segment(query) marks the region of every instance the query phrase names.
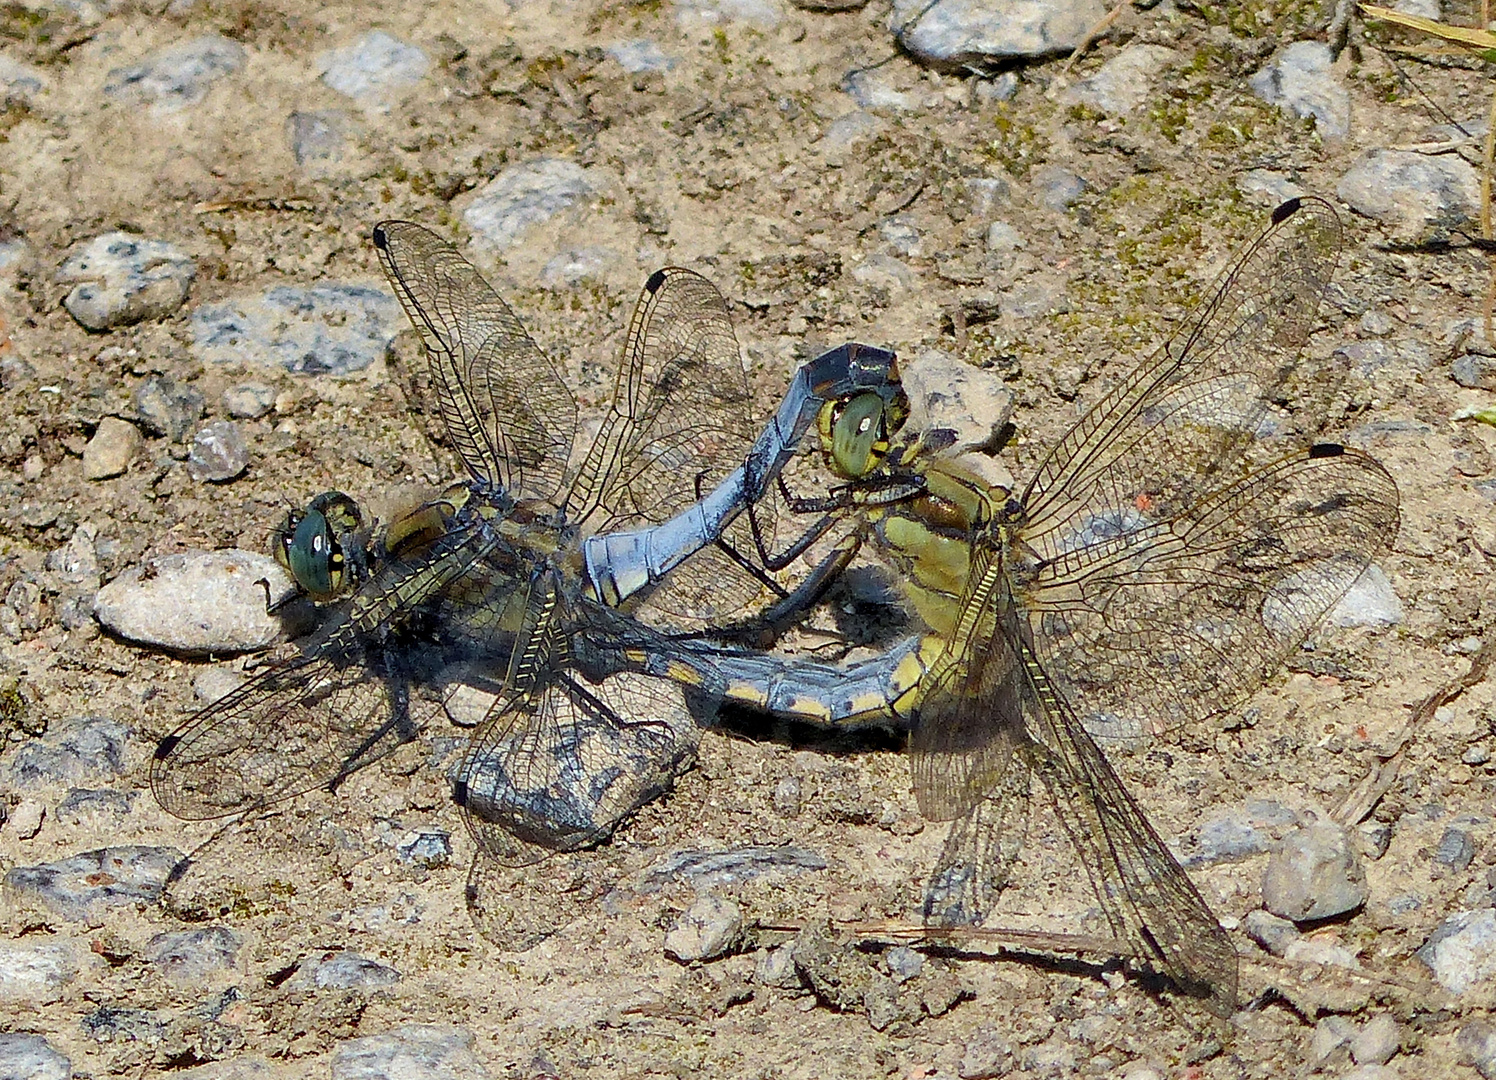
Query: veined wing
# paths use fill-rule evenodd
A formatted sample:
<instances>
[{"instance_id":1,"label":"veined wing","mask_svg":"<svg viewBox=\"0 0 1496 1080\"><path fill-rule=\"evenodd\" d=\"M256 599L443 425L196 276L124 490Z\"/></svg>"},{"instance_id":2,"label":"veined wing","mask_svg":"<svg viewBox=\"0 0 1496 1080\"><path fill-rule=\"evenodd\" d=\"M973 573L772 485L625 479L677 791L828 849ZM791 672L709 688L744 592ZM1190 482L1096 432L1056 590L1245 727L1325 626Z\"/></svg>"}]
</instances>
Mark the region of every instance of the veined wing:
<instances>
[{"instance_id":1,"label":"veined wing","mask_svg":"<svg viewBox=\"0 0 1496 1080\"><path fill-rule=\"evenodd\" d=\"M1290 376L1297 355L1311 333L1342 246L1341 226L1333 208L1322 199L1295 199L1277 208L1267 231L1236 258L1186 328L1091 408L1044 459L1021 499L1028 517L1022 540L1041 560L1061 557L1081 518L1101 507L1125 507L1140 501L1168 518L1234 477L1239 454L1261 434L1267 406Z\"/></svg>"},{"instance_id":2,"label":"veined wing","mask_svg":"<svg viewBox=\"0 0 1496 1080\"><path fill-rule=\"evenodd\" d=\"M562 486L576 428L576 403L562 379L510 309L472 265L438 235L411 222L386 221L374 226L373 241L394 291L425 344L431 379L449 437L473 479L501 487L515 497L555 498Z\"/></svg>"},{"instance_id":3,"label":"veined wing","mask_svg":"<svg viewBox=\"0 0 1496 1080\"><path fill-rule=\"evenodd\" d=\"M1155 734L1231 707L1268 678L1379 554L1389 549L1398 527L1398 491L1386 469L1363 452L1324 444L1274 463L1166 519L1130 507L1125 511L1095 507L1091 517L1075 524L1086 541L1038 568L1019 596L1037 656L1094 735L1120 739Z\"/></svg>"},{"instance_id":4,"label":"veined wing","mask_svg":"<svg viewBox=\"0 0 1496 1080\"><path fill-rule=\"evenodd\" d=\"M999 550L985 545L974 551L972 574L952 644L932 673L912 742L915 793L928 816L960 817L932 880L926 909L944 923L960 918L980 921L1018 851L1010 828L1033 775L1045 784L1065 830L1092 879L1093 888L1115 936L1131 942L1138 954L1151 957L1186 991L1206 998L1208 1007L1223 1013L1235 1008L1237 975L1235 951L1217 920L1052 683L1026 641ZM935 886L955 895L938 900Z\"/></svg>"}]
</instances>

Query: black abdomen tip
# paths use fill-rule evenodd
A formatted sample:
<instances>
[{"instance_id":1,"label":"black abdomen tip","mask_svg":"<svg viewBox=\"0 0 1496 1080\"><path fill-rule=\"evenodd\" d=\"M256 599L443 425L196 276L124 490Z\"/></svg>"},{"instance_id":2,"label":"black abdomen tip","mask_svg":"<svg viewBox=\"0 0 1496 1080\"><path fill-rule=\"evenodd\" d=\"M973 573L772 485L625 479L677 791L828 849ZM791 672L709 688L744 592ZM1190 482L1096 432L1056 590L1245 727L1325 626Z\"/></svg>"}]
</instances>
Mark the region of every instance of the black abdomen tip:
<instances>
[{"instance_id":1,"label":"black abdomen tip","mask_svg":"<svg viewBox=\"0 0 1496 1080\"><path fill-rule=\"evenodd\" d=\"M652 294L656 293L663 284L666 278L666 274L664 270L656 270L648 279L645 285L645 289L648 293Z\"/></svg>"},{"instance_id":2,"label":"black abdomen tip","mask_svg":"<svg viewBox=\"0 0 1496 1080\"><path fill-rule=\"evenodd\" d=\"M1301 206L1301 198L1295 197L1284 202L1275 209L1271 216L1272 224L1277 225L1298 211Z\"/></svg>"},{"instance_id":3,"label":"black abdomen tip","mask_svg":"<svg viewBox=\"0 0 1496 1080\"><path fill-rule=\"evenodd\" d=\"M158 761L163 760L172 753L175 748L180 744L181 740L180 736L173 734L162 738L158 744L154 752L154 759Z\"/></svg>"}]
</instances>

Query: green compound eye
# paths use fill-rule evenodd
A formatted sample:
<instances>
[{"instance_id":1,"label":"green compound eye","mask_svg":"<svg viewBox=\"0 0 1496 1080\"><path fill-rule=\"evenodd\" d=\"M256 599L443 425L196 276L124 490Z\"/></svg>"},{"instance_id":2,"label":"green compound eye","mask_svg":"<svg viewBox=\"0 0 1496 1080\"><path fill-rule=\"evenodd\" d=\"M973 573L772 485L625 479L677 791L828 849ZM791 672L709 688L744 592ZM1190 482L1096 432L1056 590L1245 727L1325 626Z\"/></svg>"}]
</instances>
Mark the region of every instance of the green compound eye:
<instances>
[{"instance_id":1,"label":"green compound eye","mask_svg":"<svg viewBox=\"0 0 1496 1080\"><path fill-rule=\"evenodd\" d=\"M301 517L289 516L277 530L272 542L275 557L290 573L299 586L316 601L323 602L337 597L346 586L346 561L340 537L360 527L361 516L352 500L338 492L328 492L315 498Z\"/></svg>"},{"instance_id":2,"label":"green compound eye","mask_svg":"<svg viewBox=\"0 0 1496 1080\"><path fill-rule=\"evenodd\" d=\"M858 395L837 406L830 416L829 449L834 469L851 480L864 477L881 463L888 450L886 404L879 395L870 393Z\"/></svg>"}]
</instances>

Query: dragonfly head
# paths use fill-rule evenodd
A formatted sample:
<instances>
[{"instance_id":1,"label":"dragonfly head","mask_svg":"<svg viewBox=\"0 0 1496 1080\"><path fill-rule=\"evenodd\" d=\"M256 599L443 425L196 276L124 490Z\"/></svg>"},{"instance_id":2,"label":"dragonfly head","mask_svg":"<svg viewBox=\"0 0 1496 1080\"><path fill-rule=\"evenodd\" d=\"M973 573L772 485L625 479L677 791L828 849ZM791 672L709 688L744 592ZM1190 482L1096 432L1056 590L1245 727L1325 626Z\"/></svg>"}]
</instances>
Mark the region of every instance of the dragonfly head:
<instances>
[{"instance_id":1,"label":"dragonfly head","mask_svg":"<svg viewBox=\"0 0 1496 1080\"><path fill-rule=\"evenodd\" d=\"M350 554L354 571L361 564L361 555L366 539L362 536L363 518L355 502L342 492L330 491L316 496L302 514L289 513L271 536L274 557L291 575L301 589L319 603L334 599L356 582L350 571Z\"/></svg>"},{"instance_id":2,"label":"dragonfly head","mask_svg":"<svg viewBox=\"0 0 1496 1080\"><path fill-rule=\"evenodd\" d=\"M854 480L865 477L883 463L889 452L891 435L901 428L908 415L907 402L901 391L890 395L870 391L827 402L818 414L817 423L823 450L833 471L845 479Z\"/></svg>"}]
</instances>

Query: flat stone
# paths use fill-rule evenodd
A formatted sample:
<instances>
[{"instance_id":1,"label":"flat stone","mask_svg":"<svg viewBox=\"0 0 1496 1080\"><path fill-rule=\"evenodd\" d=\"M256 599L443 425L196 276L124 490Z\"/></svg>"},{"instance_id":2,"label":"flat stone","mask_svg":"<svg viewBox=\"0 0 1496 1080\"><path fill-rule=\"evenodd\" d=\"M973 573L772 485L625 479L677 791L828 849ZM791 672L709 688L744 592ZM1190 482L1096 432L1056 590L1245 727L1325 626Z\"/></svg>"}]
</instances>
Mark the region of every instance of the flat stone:
<instances>
[{"instance_id":1,"label":"flat stone","mask_svg":"<svg viewBox=\"0 0 1496 1080\"><path fill-rule=\"evenodd\" d=\"M1496 908L1487 907L1476 911L1460 912L1445 919L1416 954L1430 969L1438 982L1453 994L1462 995L1496 977Z\"/></svg>"},{"instance_id":2,"label":"flat stone","mask_svg":"<svg viewBox=\"0 0 1496 1080\"><path fill-rule=\"evenodd\" d=\"M192 355L202 362L227 363L259 362L277 364L294 373L345 375L383 359L405 319L396 299L381 288L355 283L331 283L307 288L283 286L200 307L191 315Z\"/></svg>"},{"instance_id":3,"label":"flat stone","mask_svg":"<svg viewBox=\"0 0 1496 1080\"><path fill-rule=\"evenodd\" d=\"M1413 151L1377 149L1365 152L1339 182L1335 191L1351 208L1388 226L1393 239L1409 243L1447 240L1455 229L1471 228L1479 208L1479 177L1476 169L1457 155L1425 155Z\"/></svg>"},{"instance_id":4,"label":"flat stone","mask_svg":"<svg viewBox=\"0 0 1496 1080\"><path fill-rule=\"evenodd\" d=\"M1350 97L1348 89L1336 78L1332 70L1333 57L1328 46L1322 42L1305 40L1291 43L1278 53L1266 67L1251 76L1249 86L1260 99L1300 117L1313 117L1320 136L1338 138L1348 134L1350 114Z\"/></svg>"},{"instance_id":5,"label":"flat stone","mask_svg":"<svg viewBox=\"0 0 1496 1080\"><path fill-rule=\"evenodd\" d=\"M0 90L4 90L1 96L27 104L34 104L39 97L51 87L51 79L40 69L29 65L0 53Z\"/></svg>"},{"instance_id":6,"label":"flat stone","mask_svg":"<svg viewBox=\"0 0 1496 1080\"><path fill-rule=\"evenodd\" d=\"M1153 92L1154 83L1165 70L1181 62L1183 54L1163 46L1144 44L1127 47L1109 60L1094 74L1082 80L1064 92L1061 100L1068 104L1082 104L1112 115L1127 115L1145 103Z\"/></svg>"},{"instance_id":7,"label":"flat stone","mask_svg":"<svg viewBox=\"0 0 1496 1080\"><path fill-rule=\"evenodd\" d=\"M97 849L50 863L12 868L4 877L4 887L13 900L37 904L61 918L86 922L102 915L102 909L121 905L154 904L159 901L170 872L186 858L175 848L131 845Z\"/></svg>"},{"instance_id":8,"label":"flat stone","mask_svg":"<svg viewBox=\"0 0 1496 1080\"><path fill-rule=\"evenodd\" d=\"M0 941L0 1002L31 1002L43 1004L57 1000L63 987L76 977L78 970L75 947L70 942L37 940Z\"/></svg>"},{"instance_id":9,"label":"flat stone","mask_svg":"<svg viewBox=\"0 0 1496 1080\"><path fill-rule=\"evenodd\" d=\"M86 779L120 774L123 766L128 729L109 717L96 715L74 718L53 726L45 735L24 744L12 760L9 771L11 784L17 789L30 790L48 784L74 784Z\"/></svg>"},{"instance_id":10,"label":"flat stone","mask_svg":"<svg viewBox=\"0 0 1496 1080\"><path fill-rule=\"evenodd\" d=\"M574 162L558 158L539 158L512 167L499 174L481 190L463 213L463 219L478 240L501 252L513 247L532 226L545 222L590 200L599 192L601 186L591 172Z\"/></svg>"},{"instance_id":11,"label":"flat stone","mask_svg":"<svg viewBox=\"0 0 1496 1080\"><path fill-rule=\"evenodd\" d=\"M605 52L629 73L634 74L657 71L667 71L676 67L676 60L664 53L654 41L646 39L636 39L631 41L619 42L605 47Z\"/></svg>"},{"instance_id":12,"label":"flat stone","mask_svg":"<svg viewBox=\"0 0 1496 1080\"><path fill-rule=\"evenodd\" d=\"M1219 808L1204 819L1198 829L1199 854L1186 859L1185 866L1192 867L1242 859L1270 851L1284 831L1298 821L1298 815L1293 811L1276 803L1263 800L1251 800L1244 804L1231 805Z\"/></svg>"},{"instance_id":13,"label":"flat stone","mask_svg":"<svg viewBox=\"0 0 1496 1080\"><path fill-rule=\"evenodd\" d=\"M233 548L210 552L189 552L160 557L126 572L100 589L95 597L94 614L108 631L130 641L192 655L258 650L297 636L308 628L313 615L311 604L287 603L273 614L266 611L266 588L258 583L267 580L272 605L292 595L296 590L290 576L271 557Z\"/></svg>"},{"instance_id":14,"label":"flat stone","mask_svg":"<svg viewBox=\"0 0 1496 1080\"><path fill-rule=\"evenodd\" d=\"M906 113L919 111L923 106L922 94L899 90L881 70L859 70L851 73L843 80L842 88L860 109L884 113Z\"/></svg>"},{"instance_id":15,"label":"flat stone","mask_svg":"<svg viewBox=\"0 0 1496 1080\"><path fill-rule=\"evenodd\" d=\"M106 815L117 819L129 815L138 792L109 789L72 788L58 805L56 811L56 818L60 821L78 822L85 818Z\"/></svg>"},{"instance_id":16,"label":"flat stone","mask_svg":"<svg viewBox=\"0 0 1496 1080\"><path fill-rule=\"evenodd\" d=\"M43 1036L18 1033L0 1033L0 1080L72 1080L73 1074L70 1060L55 1050Z\"/></svg>"},{"instance_id":17,"label":"flat stone","mask_svg":"<svg viewBox=\"0 0 1496 1080\"><path fill-rule=\"evenodd\" d=\"M56 274L59 284L75 284L63 301L65 309L85 328L96 332L170 315L184 303L195 274L195 260L170 243L116 231L94 237L72 253Z\"/></svg>"},{"instance_id":18,"label":"flat stone","mask_svg":"<svg viewBox=\"0 0 1496 1080\"><path fill-rule=\"evenodd\" d=\"M384 1034L342 1041L335 1049L331 1069L331 1080L488 1080L490 1074L473 1050L475 1038L467 1029L451 1025L413 1024L396 1028Z\"/></svg>"},{"instance_id":19,"label":"flat stone","mask_svg":"<svg viewBox=\"0 0 1496 1080\"><path fill-rule=\"evenodd\" d=\"M1378 1065L1384 1064L1399 1050L1402 1033L1397 1021L1389 1014L1383 1013L1371 1018L1350 1042L1351 1058L1359 1065L1371 1064Z\"/></svg>"},{"instance_id":20,"label":"flat stone","mask_svg":"<svg viewBox=\"0 0 1496 1080\"><path fill-rule=\"evenodd\" d=\"M651 866L640 878L638 892L653 893L671 882L685 882L700 890L716 888L748 881L769 873L825 870L827 862L821 855L808 849L788 846L747 846L727 849L690 849L674 853Z\"/></svg>"},{"instance_id":21,"label":"flat stone","mask_svg":"<svg viewBox=\"0 0 1496 1080\"><path fill-rule=\"evenodd\" d=\"M349 122L346 113L340 110L310 110L292 112L287 120L287 139L297 164L311 176L325 177L336 172L346 155Z\"/></svg>"},{"instance_id":22,"label":"flat stone","mask_svg":"<svg viewBox=\"0 0 1496 1080\"><path fill-rule=\"evenodd\" d=\"M261 383L245 383L230 388L224 392L222 400L225 411L232 417L238 419L257 419L266 415L273 410L277 394L274 388Z\"/></svg>"},{"instance_id":23,"label":"flat stone","mask_svg":"<svg viewBox=\"0 0 1496 1080\"><path fill-rule=\"evenodd\" d=\"M1275 915L1298 922L1322 919L1354 910L1364 904L1367 896L1365 873L1348 835L1339 824L1326 820L1292 830L1270 859L1264 877L1262 892L1266 909Z\"/></svg>"},{"instance_id":24,"label":"flat stone","mask_svg":"<svg viewBox=\"0 0 1496 1080\"><path fill-rule=\"evenodd\" d=\"M178 110L200 102L207 94L213 83L241 69L247 60L243 45L219 35L207 35L181 45L168 48L148 57L139 65L109 71L103 93L119 100L146 103L163 110Z\"/></svg>"},{"instance_id":25,"label":"flat stone","mask_svg":"<svg viewBox=\"0 0 1496 1080\"><path fill-rule=\"evenodd\" d=\"M1247 913L1243 921L1243 928L1250 937L1270 953L1280 957L1284 956L1292 944L1301 938L1296 926L1291 921L1280 918L1260 908Z\"/></svg>"},{"instance_id":26,"label":"flat stone","mask_svg":"<svg viewBox=\"0 0 1496 1080\"><path fill-rule=\"evenodd\" d=\"M823 153L831 157L838 157L850 151L857 143L870 139L883 129L887 122L866 110L855 110L836 119L827 127L818 145Z\"/></svg>"},{"instance_id":27,"label":"flat stone","mask_svg":"<svg viewBox=\"0 0 1496 1080\"><path fill-rule=\"evenodd\" d=\"M204 413L205 399L201 392L192 386L164 376L153 376L143 381L133 396L133 403L139 423L151 434L168 438L174 442L181 442Z\"/></svg>"},{"instance_id":28,"label":"flat stone","mask_svg":"<svg viewBox=\"0 0 1496 1080\"><path fill-rule=\"evenodd\" d=\"M428 869L434 869L451 864L452 848L450 835L446 830L433 826L427 826L408 831L397 844L396 851L402 862Z\"/></svg>"},{"instance_id":29,"label":"flat stone","mask_svg":"<svg viewBox=\"0 0 1496 1080\"><path fill-rule=\"evenodd\" d=\"M943 429L955 433L950 448L952 454L989 449L1011 416L1014 402L1012 392L994 373L974 367L938 350L926 348L903 367L904 386L910 405L910 425L916 431Z\"/></svg>"},{"instance_id":30,"label":"flat stone","mask_svg":"<svg viewBox=\"0 0 1496 1080\"><path fill-rule=\"evenodd\" d=\"M124 474L141 449L144 441L139 429L127 421L111 416L101 418L93 436L84 447L82 463L84 479L92 481L107 479Z\"/></svg>"},{"instance_id":31,"label":"flat stone","mask_svg":"<svg viewBox=\"0 0 1496 1080\"><path fill-rule=\"evenodd\" d=\"M295 985L323 989L375 989L401 982L402 976L397 970L350 951L340 951L319 957L309 957L303 961L292 981Z\"/></svg>"},{"instance_id":32,"label":"flat stone","mask_svg":"<svg viewBox=\"0 0 1496 1080\"><path fill-rule=\"evenodd\" d=\"M367 106L386 107L403 91L417 83L424 77L430 66L430 60L423 51L380 30L375 30L366 34L351 45L319 54L316 61L323 82L332 89Z\"/></svg>"},{"instance_id":33,"label":"flat stone","mask_svg":"<svg viewBox=\"0 0 1496 1080\"><path fill-rule=\"evenodd\" d=\"M1465 1023L1456 1037L1460 1063L1473 1066L1485 1080L1496 1080L1496 1025L1484 1017Z\"/></svg>"},{"instance_id":34,"label":"flat stone","mask_svg":"<svg viewBox=\"0 0 1496 1080\"><path fill-rule=\"evenodd\" d=\"M211 422L197 432L192 442L187 463L187 471L195 481L220 483L232 480L243 474L249 464L249 450L242 430L238 424L225 420Z\"/></svg>"},{"instance_id":35,"label":"flat stone","mask_svg":"<svg viewBox=\"0 0 1496 1080\"><path fill-rule=\"evenodd\" d=\"M742 913L737 904L711 895L699 897L680 917L665 937L664 948L667 955L681 962L709 960L724 955L735 945L742 930Z\"/></svg>"},{"instance_id":36,"label":"flat stone","mask_svg":"<svg viewBox=\"0 0 1496 1080\"><path fill-rule=\"evenodd\" d=\"M6 825L20 840L32 840L39 833L46 816L46 805L38 799L25 798L12 810Z\"/></svg>"},{"instance_id":37,"label":"flat stone","mask_svg":"<svg viewBox=\"0 0 1496 1080\"><path fill-rule=\"evenodd\" d=\"M1469 831L1451 826L1446 828L1435 851L1434 858L1436 862L1451 870L1458 871L1466 869L1473 860L1475 852L1475 841Z\"/></svg>"},{"instance_id":38,"label":"flat stone","mask_svg":"<svg viewBox=\"0 0 1496 1080\"><path fill-rule=\"evenodd\" d=\"M239 935L225 927L212 926L188 930L159 933L150 939L144 950L145 958L160 970L169 982L180 985L188 985L200 982L216 974L236 971L238 952L242 944Z\"/></svg>"},{"instance_id":39,"label":"flat stone","mask_svg":"<svg viewBox=\"0 0 1496 1080\"><path fill-rule=\"evenodd\" d=\"M928 0L895 0L888 23L902 46L920 60L944 68L953 69L997 58L1044 56L1073 51L1107 12L1106 4L1090 0L948 0L932 6Z\"/></svg>"},{"instance_id":40,"label":"flat stone","mask_svg":"<svg viewBox=\"0 0 1496 1080\"><path fill-rule=\"evenodd\" d=\"M1366 568L1347 592L1331 610L1327 618L1328 624L1339 627L1372 626L1390 626L1400 624L1404 618L1403 608L1385 572L1373 563Z\"/></svg>"}]
</instances>

